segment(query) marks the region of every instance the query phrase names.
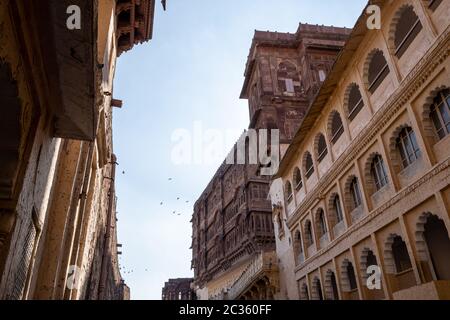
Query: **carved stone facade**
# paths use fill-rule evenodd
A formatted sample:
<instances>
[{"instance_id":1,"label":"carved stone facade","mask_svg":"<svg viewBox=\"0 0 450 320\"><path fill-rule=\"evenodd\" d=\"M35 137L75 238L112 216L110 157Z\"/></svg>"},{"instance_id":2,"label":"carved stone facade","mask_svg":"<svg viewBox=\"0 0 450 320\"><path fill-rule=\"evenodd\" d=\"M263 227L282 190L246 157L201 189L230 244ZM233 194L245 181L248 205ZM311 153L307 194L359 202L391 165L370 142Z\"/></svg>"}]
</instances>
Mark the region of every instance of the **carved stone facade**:
<instances>
[{"instance_id":1,"label":"carved stone facade","mask_svg":"<svg viewBox=\"0 0 450 320\"><path fill-rule=\"evenodd\" d=\"M193 229L192 249L193 253L194 285L199 299L234 299L255 297L269 299L278 293L277 260L274 255L275 245L272 217L272 207L268 199L270 176L260 175L260 164L247 164L223 164L219 169L195 205L192 221ZM256 31L249 54L241 97L249 100L250 129L279 129L283 152L292 139L308 107L318 88L330 69L337 54L342 47L350 31L344 28L324 27L301 24L295 34Z\"/></svg>"},{"instance_id":2,"label":"carved stone facade","mask_svg":"<svg viewBox=\"0 0 450 320\"><path fill-rule=\"evenodd\" d=\"M274 211L277 259L279 259L281 298L318 300L395 299L450 299L450 174L450 128L448 119L450 114L449 3L442 1L401 0L395 1L377 1L384 21L380 30L368 30L366 24L368 16L363 13L356 24L349 39L320 89L282 161L277 175L271 185L271 200L278 208ZM311 154L311 164L305 163Z\"/></svg>"},{"instance_id":3,"label":"carved stone facade","mask_svg":"<svg viewBox=\"0 0 450 320\"><path fill-rule=\"evenodd\" d=\"M176 300L196 300L196 296L194 291L192 287L193 278L181 278L177 279L169 279L169 281L165 283L162 289L162 300L167 300L171 301Z\"/></svg>"},{"instance_id":4,"label":"carved stone facade","mask_svg":"<svg viewBox=\"0 0 450 320\"><path fill-rule=\"evenodd\" d=\"M124 1L106 0L70 0L14 1L0 0L0 98L2 105L0 124L0 299L129 299L129 290L119 272L116 232L116 198L114 184L116 162L112 144L112 108L120 101L111 99L118 48L115 41L117 16L116 5ZM72 4L80 7L81 29L69 29L66 24L67 10ZM145 18L147 30L152 22L152 9L138 12ZM148 31L140 40L150 40ZM139 1L143 5L153 2Z\"/></svg>"}]
</instances>

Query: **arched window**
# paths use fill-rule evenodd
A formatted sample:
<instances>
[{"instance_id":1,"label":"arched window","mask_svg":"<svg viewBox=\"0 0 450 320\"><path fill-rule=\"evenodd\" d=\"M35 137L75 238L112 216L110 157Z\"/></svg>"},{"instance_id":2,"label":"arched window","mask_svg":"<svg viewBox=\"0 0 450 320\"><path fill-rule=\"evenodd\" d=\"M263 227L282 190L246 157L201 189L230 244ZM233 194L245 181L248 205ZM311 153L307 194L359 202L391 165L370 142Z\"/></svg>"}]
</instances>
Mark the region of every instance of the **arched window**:
<instances>
[{"instance_id":1,"label":"arched window","mask_svg":"<svg viewBox=\"0 0 450 320\"><path fill-rule=\"evenodd\" d=\"M309 298L308 287L306 283L303 283L300 288L300 299L303 300L309 300Z\"/></svg>"},{"instance_id":2,"label":"arched window","mask_svg":"<svg viewBox=\"0 0 450 320\"><path fill-rule=\"evenodd\" d=\"M279 64L277 75L278 79L278 87L281 93L285 95L293 95L297 92L301 91L300 79L295 65L286 61Z\"/></svg>"},{"instance_id":3,"label":"arched window","mask_svg":"<svg viewBox=\"0 0 450 320\"><path fill-rule=\"evenodd\" d=\"M371 174L374 181L374 184L377 191L381 189L388 184L388 180L386 171L383 159L380 155L376 155L372 162L371 167Z\"/></svg>"},{"instance_id":4,"label":"arched window","mask_svg":"<svg viewBox=\"0 0 450 320\"><path fill-rule=\"evenodd\" d=\"M347 104L348 116L349 120L351 121L354 119L364 106L364 102L358 85L354 83L347 89L348 91L348 106Z\"/></svg>"},{"instance_id":5,"label":"arched window","mask_svg":"<svg viewBox=\"0 0 450 320\"><path fill-rule=\"evenodd\" d=\"M331 142L334 144L338 141L344 131L344 129L342 121L339 113L338 112L334 112L332 116L331 129Z\"/></svg>"},{"instance_id":6,"label":"arched window","mask_svg":"<svg viewBox=\"0 0 450 320\"><path fill-rule=\"evenodd\" d=\"M378 266L377 260L375 255L374 254L371 250L367 252L366 263L367 268L371 266Z\"/></svg>"},{"instance_id":7,"label":"arched window","mask_svg":"<svg viewBox=\"0 0 450 320\"><path fill-rule=\"evenodd\" d=\"M349 262L346 268L346 270L349 282L349 288L351 291L357 289L357 283L354 268L351 262Z\"/></svg>"},{"instance_id":8,"label":"arched window","mask_svg":"<svg viewBox=\"0 0 450 320\"><path fill-rule=\"evenodd\" d=\"M400 59L413 41L422 29L422 25L419 18L414 11L414 8L409 5L404 7L403 7L398 20L395 26L395 34L394 39L395 51L395 55Z\"/></svg>"},{"instance_id":9,"label":"arched window","mask_svg":"<svg viewBox=\"0 0 450 320\"><path fill-rule=\"evenodd\" d=\"M342 208L340 203L340 199L338 195L337 194L334 198L333 203L333 207L336 215L336 219L337 223L339 223L344 220L342 219L344 218Z\"/></svg>"},{"instance_id":10,"label":"arched window","mask_svg":"<svg viewBox=\"0 0 450 320\"><path fill-rule=\"evenodd\" d=\"M312 175L314 172L314 166L312 157L310 153L308 152L306 152L305 155L304 160L305 158L304 168L305 166L306 176L308 180Z\"/></svg>"},{"instance_id":11,"label":"arched window","mask_svg":"<svg viewBox=\"0 0 450 320\"><path fill-rule=\"evenodd\" d=\"M313 236L312 225L310 220L307 220L305 224L305 234L307 247L309 247L314 244L314 240Z\"/></svg>"},{"instance_id":12,"label":"arched window","mask_svg":"<svg viewBox=\"0 0 450 320\"><path fill-rule=\"evenodd\" d=\"M328 152L325 138L323 134L319 134L317 142L317 158L320 163L326 156Z\"/></svg>"},{"instance_id":13,"label":"arched window","mask_svg":"<svg viewBox=\"0 0 450 320\"><path fill-rule=\"evenodd\" d=\"M298 229L295 233L294 238L294 253L296 261L297 264L301 264L304 260L303 250L302 243L301 234L299 230Z\"/></svg>"},{"instance_id":14,"label":"arched window","mask_svg":"<svg viewBox=\"0 0 450 320\"><path fill-rule=\"evenodd\" d=\"M317 213L317 223L319 234L320 238L321 237L327 233L327 228L326 224L325 215L323 209L319 209Z\"/></svg>"},{"instance_id":15,"label":"arched window","mask_svg":"<svg viewBox=\"0 0 450 320\"><path fill-rule=\"evenodd\" d=\"M407 127L402 129L396 141L396 145L401 157L402 161L403 168L406 168L419 158L421 153L419 146L418 146L415 134L411 127Z\"/></svg>"},{"instance_id":16,"label":"arched window","mask_svg":"<svg viewBox=\"0 0 450 320\"><path fill-rule=\"evenodd\" d=\"M377 49L373 54L370 61L369 65L368 74L368 82L369 86L368 88L371 93L374 93L379 86L389 73L389 68L386 60L382 51Z\"/></svg>"},{"instance_id":17,"label":"arched window","mask_svg":"<svg viewBox=\"0 0 450 320\"><path fill-rule=\"evenodd\" d=\"M450 269L448 266L448 262L450 262L450 240L448 234L447 229L443 220L438 217L434 215L430 215L427 219L426 223L424 226L424 238L426 242L427 246L432 262L437 280L450 280Z\"/></svg>"},{"instance_id":18,"label":"arched window","mask_svg":"<svg viewBox=\"0 0 450 320\"><path fill-rule=\"evenodd\" d=\"M302 253L303 251L302 245L301 242L302 241L301 238L301 233L298 229L295 234L294 243L297 247L298 251L298 253Z\"/></svg>"},{"instance_id":19,"label":"arched window","mask_svg":"<svg viewBox=\"0 0 450 320\"><path fill-rule=\"evenodd\" d=\"M396 270L397 273L400 273L404 271L409 270L413 267L412 266L407 249L405 242L404 242L400 236L396 236L393 240L392 249Z\"/></svg>"},{"instance_id":20,"label":"arched window","mask_svg":"<svg viewBox=\"0 0 450 320\"><path fill-rule=\"evenodd\" d=\"M433 104L430 110L430 117L432 120L437 134L440 140L447 136L450 132L450 89L445 89L438 93L438 94L434 100Z\"/></svg>"},{"instance_id":21,"label":"arched window","mask_svg":"<svg viewBox=\"0 0 450 320\"><path fill-rule=\"evenodd\" d=\"M362 205L362 198L360 189L358 181L359 180L355 177L354 177L351 182L350 187L350 191L352 199L353 209L355 209Z\"/></svg>"},{"instance_id":22,"label":"arched window","mask_svg":"<svg viewBox=\"0 0 450 320\"><path fill-rule=\"evenodd\" d=\"M330 286L329 295L328 299L335 300L339 300L339 297L337 283L335 273L329 270L327 274L327 275L329 278Z\"/></svg>"},{"instance_id":23,"label":"arched window","mask_svg":"<svg viewBox=\"0 0 450 320\"><path fill-rule=\"evenodd\" d=\"M320 301L324 300L321 286L321 282L320 282L319 278L315 277L313 280L312 295L313 300L320 300Z\"/></svg>"},{"instance_id":24,"label":"arched window","mask_svg":"<svg viewBox=\"0 0 450 320\"><path fill-rule=\"evenodd\" d=\"M290 182L291 181L287 181L285 185L285 193L287 202L290 203L292 201L293 197L293 193L292 186Z\"/></svg>"},{"instance_id":25,"label":"arched window","mask_svg":"<svg viewBox=\"0 0 450 320\"><path fill-rule=\"evenodd\" d=\"M297 166L294 171L293 180L295 186L295 190L297 191L301 189L303 186L303 184L300 170Z\"/></svg>"}]
</instances>

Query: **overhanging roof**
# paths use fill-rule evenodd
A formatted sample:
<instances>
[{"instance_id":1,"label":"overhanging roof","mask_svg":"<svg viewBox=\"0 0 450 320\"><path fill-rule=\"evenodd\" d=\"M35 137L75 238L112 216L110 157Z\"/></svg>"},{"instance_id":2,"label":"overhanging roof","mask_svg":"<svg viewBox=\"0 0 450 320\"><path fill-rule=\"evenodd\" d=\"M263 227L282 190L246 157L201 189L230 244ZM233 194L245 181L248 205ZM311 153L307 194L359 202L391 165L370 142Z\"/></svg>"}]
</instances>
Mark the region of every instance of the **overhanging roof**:
<instances>
[{"instance_id":1,"label":"overhanging roof","mask_svg":"<svg viewBox=\"0 0 450 320\"><path fill-rule=\"evenodd\" d=\"M347 68L353 56L359 47L368 30L366 23L368 16L366 12L367 7L371 4L376 4L382 7L386 2L386 0L371 0L366 6L356 23L345 45L337 57L332 69L323 83L313 101L309 107L292 142L288 148L280 164L278 172L273 178L275 179L281 177L288 168L290 163L295 157L297 152L303 141L313 127L316 121L321 114L330 97L337 87L343 73Z\"/></svg>"}]
</instances>

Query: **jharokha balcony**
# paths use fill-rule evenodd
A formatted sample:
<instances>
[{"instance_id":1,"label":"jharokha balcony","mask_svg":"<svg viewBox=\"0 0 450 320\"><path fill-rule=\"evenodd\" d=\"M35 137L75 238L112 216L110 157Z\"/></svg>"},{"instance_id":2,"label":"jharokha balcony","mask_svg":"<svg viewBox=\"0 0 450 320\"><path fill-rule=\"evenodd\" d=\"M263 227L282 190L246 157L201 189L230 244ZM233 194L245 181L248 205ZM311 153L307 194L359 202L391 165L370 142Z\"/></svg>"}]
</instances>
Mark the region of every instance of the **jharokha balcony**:
<instances>
[{"instance_id":1,"label":"jharokha balcony","mask_svg":"<svg viewBox=\"0 0 450 320\"><path fill-rule=\"evenodd\" d=\"M118 0L116 9L117 21L117 31L118 55L125 51L129 50L136 44L144 42L152 37L152 33L153 9L155 5L155 0Z\"/></svg>"},{"instance_id":2,"label":"jharokha balcony","mask_svg":"<svg viewBox=\"0 0 450 320\"><path fill-rule=\"evenodd\" d=\"M278 291L278 268L276 255L274 251L264 252L258 254L232 285L225 296L229 300L270 300L274 298L274 293Z\"/></svg>"}]
</instances>

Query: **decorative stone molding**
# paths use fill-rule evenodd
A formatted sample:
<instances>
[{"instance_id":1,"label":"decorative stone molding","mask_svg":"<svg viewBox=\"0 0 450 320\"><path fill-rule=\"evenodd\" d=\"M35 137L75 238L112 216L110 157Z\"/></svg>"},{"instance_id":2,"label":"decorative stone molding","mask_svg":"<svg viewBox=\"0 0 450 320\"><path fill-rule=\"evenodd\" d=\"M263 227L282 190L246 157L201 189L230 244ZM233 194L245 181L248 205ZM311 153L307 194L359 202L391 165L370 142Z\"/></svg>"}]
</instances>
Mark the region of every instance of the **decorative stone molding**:
<instances>
[{"instance_id":1,"label":"decorative stone molding","mask_svg":"<svg viewBox=\"0 0 450 320\"><path fill-rule=\"evenodd\" d=\"M442 64L448 56L450 52L450 48L448 45L450 38L450 28L449 26L435 42L425 56L418 62L410 73L406 76L398 87L373 116L368 125L352 140L350 144L344 152L335 162L333 166L320 180L314 189L309 191L304 200L296 209L292 216L289 219L288 224L291 228L302 216L306 214L307 210L319 195L325 193L336 179L353 163L364 150L368 148L373 140L379 132L384 130L389 123L391 119L395 117L403 106L411 99L414 94L421 91L421 88L438 66Z\"/></svg>"},{"instance_id":2,"label":"decorative stone molding","mask_svg":"<svg viewBox=\"0 0 450 320\"><path fill-rule=\"evenodd\" d=\"M425 212L419 216L418 220L416 224L415 238L416 244L416 248L419 261L423 261L425 262L429 260L429 255L428 248L424 235L425 229L425 225L427 222L428 218L432 216L433 215L429 212Z\"/></svg>"},{"instance_id":3,"label":"decorative stone molding","mask_svg":"<svg viewBox=\"0 0 450 320\"><path fill-rule=\"evenodd\" d=\"M347 267L353 264L347 259L346 259L342 262L341 273L341 287L344 293L345 292L350 292L351 290L350 281L349 279Z\"/></svg>"},{"instance_id":4,"label":"decorative stone molding","mask_svg":"<svg viewBox=\"0 0 450 320\"><path fill-rule=\"evenodd\" d=\"M394 238L398 236L397 234L393 234L391 233L386 240L384 244L384 271L388 274L395 274L396 272L395 260L394 259L392 247L394 240Z\"/></svg>"},{"instance_id":5,"label":"decorative stone molding","mask_svg":"<svg viewBox=\"0 0 450 320\"><path fill-rule=\"evenodd\" d=\"M363 283L365 283L369 275L367 273L367 268L369 267L367 259L368 257L369 252L375 252L371 249L366 247L367 248L364 248L361 254L360 263L360 270Z\"/></svg>"},{"instance_id":6,"label":"decorative stone molding","mask_svg":"<svg viewBox=\"0 0 450 320\"><path fill-rule=\"evenodd\" d=\"M412 8L416 13L416 11L413 5L409 3L406 3L397 10L393 17L391 21L390 27L388 35L388 47L392 54L395 54L396 49L395 44L395 35L398 23L404 11L410 8Z\"/></svg>"},{"instance_id":7,"label":"decorative stone molding","mask_svg":"<svg viewBox=\"0 0 450 320\"><path fill-rule=\"evenodd\" d=\"M355 86L360 90L358 83L352 82L347 87L344 93L343 104L344 113L346 118L348 119L350 116L349 103L350 98L350 94L352 90Z\"/></svg>"},{"instance_id":8,"label":"decorative stone molding","mask_svg":"<svg viewBox=\"0 0 450 320\"><path fill-rule=\"evenodd\" d=\"M431 108L438 93L443 90L450 88L445 85L440 85L429 92L424 104L420 120L421 120L424 133L424 138L428 141L430 145L433 145L439 141L438 137L436 135L433 123L430 116Z\"/></svg>"},{"instance_id":9,"label":"decorative stone molding","mask_svg":"<svg viewBox=\"0 0 450 320\"><path fill-rule=\"evenodd\" d=\"M393 174L397 174L402 171L402 162L401 157L399 151L397 147L397 138L398 138L401 131L406 128L411 127L411 125L407 123L406 123L399 125L393 132L389 140L389 153L388 155L390 158L393 169Z\"/></svg>"},{"instance_id":10,"label":"decorative stone molding","mask_svg":"<svg viewBox=\"0 0 450 320\"><path fill-rule=\"evenodd\" d=\"M333 286L332 279L333 275L335 278L335 274L333 270L329 269L326 273L325 276L324 287L325 295L325 299L328 300L335 300Z\"/></svg>"},{"instance_id":11,"label":"decorative stone molding","mask_svg":"<svg viewBox=\"0 0 450 320\"><path fill-rule=\"evenodd\" d=\"M363 77L363 83L366 90L368 90L370 85L369 82L369 71L372 60L376 53L381 52L383 55L384 57L384 51L378 48L371 49L373 50L369 52L364 63L363 70L362 79Z\"/></svg>"},{"instance_id":12,"label":"decorative stone molding","mask_svg":"<svg viewBox=\"0 0 450 320\"><path fill-rule=\"evenodd\" d=\"M321 290L321 283L319 278L318 277L314 277L314 278L312 281L311 298L311 300L321 300L320 292Z\"/></svg>"}]
</instances>

